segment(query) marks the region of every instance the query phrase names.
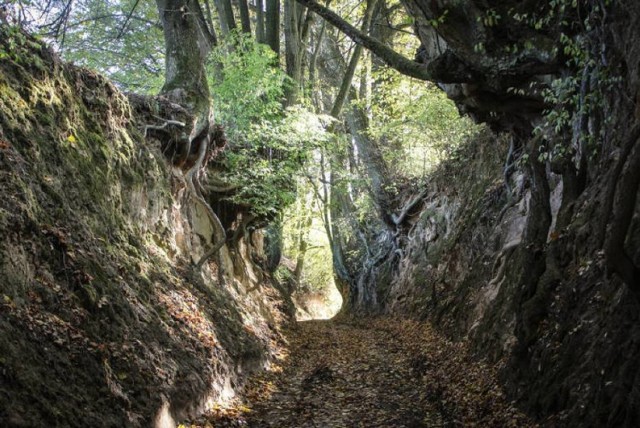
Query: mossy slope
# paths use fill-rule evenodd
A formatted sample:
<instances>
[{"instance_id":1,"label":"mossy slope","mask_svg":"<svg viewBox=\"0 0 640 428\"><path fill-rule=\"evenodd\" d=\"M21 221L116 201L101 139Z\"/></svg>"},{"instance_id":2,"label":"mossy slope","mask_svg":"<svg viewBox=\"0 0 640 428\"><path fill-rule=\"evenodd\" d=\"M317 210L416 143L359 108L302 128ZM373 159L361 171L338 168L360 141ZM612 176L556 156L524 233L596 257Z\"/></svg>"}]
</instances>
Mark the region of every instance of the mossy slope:
<instances>
[{"instance_id":1,"label":"mossy slope","mask_svg":"<svg viewBox=\"0 0 640 428\"><path fill-rule=\"evenodd\" d=\"M168 426L231 393L242 379L239 373L264 365L279 335L276 329L282 315L275 308L280 296L268 285L258 287L251 293L237 280L219 285L209 274L193 276L191 268L191 206L179 177L173 175L158 148L146 143L133 121L128 101L110 82L95 73L60 62L46 47L23 33L3 26L0 30L0 152L0 278L0 426Z\"/></svg>"}]
</instances>

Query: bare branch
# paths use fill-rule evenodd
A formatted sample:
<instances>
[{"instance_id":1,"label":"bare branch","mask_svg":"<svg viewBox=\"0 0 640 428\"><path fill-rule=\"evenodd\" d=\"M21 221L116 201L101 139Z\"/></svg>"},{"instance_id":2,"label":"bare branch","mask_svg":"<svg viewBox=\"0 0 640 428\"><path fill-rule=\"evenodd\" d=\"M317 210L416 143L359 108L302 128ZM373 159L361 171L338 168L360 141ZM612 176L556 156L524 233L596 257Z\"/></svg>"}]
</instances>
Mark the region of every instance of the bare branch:
<instances>
[{"instance_id":1,"label":"bare branch","mask_svg":"<svg viewBox=\"0 0 640 428\"><path fill-rule=\"evenodd\" d=\"M124 33L129 22L134 12L138 5L140 0L136 0L134 4L126 18L124 23L119 31L117 36L116 39L120 39Z\"/></svg>"},{"instance_id":2,"label":"bare branch","mask_svg":"<svg viewBox=\"0 0 640 428\"><path fill-rule=\"evenodd\" d=\"M74 28L89 22L97 21L105 19L114 18L120 18L126 15L122 14L112 13L114 14L107 14L99 15L91 17L70 23L67 27L67 29ZM152 26L161 30L162 26L157 22L152 21L135 15L131 15L128 19L137 21L148 24Z\"/></svg>"},{"instance_id":3,"label":"bare branch","mask_svg":"<svg viewBox=\"0 0 640 428\"><path fill-rule=\"evenodd\" d=\"M387 64L401 73L422 80L434 80L432 75L425 65L407 58L395 51L379 41L365 34L346 21L334 12L312 0L296 0L301 4L305 5L323 18L349 37L356 43L368 49L376 55Z\"/></svg>"}]
</instances>

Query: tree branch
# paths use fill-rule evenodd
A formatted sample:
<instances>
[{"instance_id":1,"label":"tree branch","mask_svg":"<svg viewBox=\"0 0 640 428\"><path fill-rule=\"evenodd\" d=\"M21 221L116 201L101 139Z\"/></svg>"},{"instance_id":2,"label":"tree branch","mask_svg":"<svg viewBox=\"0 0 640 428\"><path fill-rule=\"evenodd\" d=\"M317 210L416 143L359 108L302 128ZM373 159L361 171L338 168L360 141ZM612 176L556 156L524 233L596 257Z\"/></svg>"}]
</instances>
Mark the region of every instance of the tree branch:
<instances>
[{"instance_id":1,"label":"tree branch","mask_svg":"<svg viewBox=\"0 0 640 428\"><path fill-rule=\"evenodd\" d=\"M403 74L412 77L422 80L435 80L432 74L425 65L407 58L375 39L365 34L347 22L334 12L312 0L295 0L300 4L305 5L349 37L356 43L366 48L372 52L388 65Z\"/></svg>"},{"instance_id":2,"label":"tree branch","mask_svg":"<svg viewBox=\"0 0 640 428\"><path fill-rule=\"evenodd\" d=\"M97 21L105 19L114 18L120 18L125 16L124 14L116 13L106 14L90 17L71 23L66 27L69 29L74 28L88 22ZM138 21L152 26L158 29L162 30L162 27L159 22L155 22L135 15L131 15L128 19Z\"/></svg>"},{"instance_id":3,"label":"tree branch","mask_svg":"<svg viewBox=\"0 0 640 428\"><path fill-rule=\"evenodd\" d=\"M140 1L141 0L136 0L133 6L130 11L126 17L125 21L122 26L117 35L116 39L120 39L124 33L129 22L132 16Z\"/></svg>"},{"instance_id":4,"label":"tree branch","mask_svg":"<svg viewBox=\"0 0 640 428\"><path fill-rule=\"evenodd\" d=\"M385 24L380 24L376 23L373 25L386 28L393 30L392 31L400 32L414 36L415 36L415 33L411 31L404 30L403 28L399 27L395 27L391 25Z\"/></svg>"}]
</instances>

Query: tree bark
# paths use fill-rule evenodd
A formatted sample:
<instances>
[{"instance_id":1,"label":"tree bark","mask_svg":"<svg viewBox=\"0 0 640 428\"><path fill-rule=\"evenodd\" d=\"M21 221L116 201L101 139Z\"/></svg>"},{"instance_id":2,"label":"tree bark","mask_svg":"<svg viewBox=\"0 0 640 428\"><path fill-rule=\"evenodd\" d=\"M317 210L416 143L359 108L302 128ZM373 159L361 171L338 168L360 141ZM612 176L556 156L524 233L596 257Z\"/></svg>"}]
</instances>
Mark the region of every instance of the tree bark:
<instances>
[{"instance_id":1,"label":"tree bark","mask_svg":"<svg viewBox=\"0 0 640 428\"><path fill-rule=\"evenodd\" d=\"M392 207L389 194L386 190L386 183L389 172L377 143L367 136L368 124L368 118L364 109L356 104L352 104L346 114L347 121L351 134L356 145L361 159L366 169L366 174L370 180L371 186L370 191L372 197L378 206L379 214L384 223L390 226L394 225L391 215ZM348 97L353 100L357 100L357 91L352 85L353 77L363 49L361 45L356 45L348 65L331 113L333 117L338 118ZM362 26L363 34L368 31L371 23L373 12L376 7L376 1L372 0L368 2Z\"/></svg>"},{"instance_id":2,"label":"tree bark","mask_svg":"<svg viewBox=\"0 0 640 428\"><path fill-rule=\"evenodd\" d=\"M266 25L265 34L266 42L276 54L278 59L280 55L280 0L266 0Z\"/></svg>"},{"instance_id":3,"label":"tree bark","mask_svg":"<svg viewBox=\"0 0 640 428\"><path fill-rule=\"evenodd\" d=\"M323 42L324 36L326 29L326 21L323 20L321 26L320 30L315 41L315 48L309 61L309 76L308 95L312 96L316 94L316 79L317 61L320 50ZM319 107L320 102L317 102L315 107Z\"/></svg>"},{"instance_id":4,"label":"tree bark","mask_svg":"<svg viewBox=\"0 0 640 428\"><path fill-rule=\"evenodd\" d=\"M287 100L286 104L290 106L297 102L302 82L302 66L306 51L309 35L309 29L312 18L312 12L308 11L305 18L305 8L301 6L293 0L285 0L284 8L285 14L284 24L285 40L285 52L286 70L287 74L292 80L291 84L287 85L285 95Z\"/></svg>"},{"instance_id":5,"label":"tree bark","mask_svg":"<svg viewBox=\"0 0 640 428\"><path fill-rule=\"evenodd\" d=\"M258 43L266 43L265 28L265 17L264 4L263 0L256 0L256 39Z\"/></svg>"},{"instance_id":6,"label":"tree bark","mask_svg":"<svg viewBox=\"0 0 640 428\"><path fill-rule=\"evenodd\" d=\"M213 120L210 104L210 94L205 67L207 57L212 47L212 41L203 15L197 0L157 0L156 2L163 27L166 51L165 60L166 64L165 81L162 92L166 97L188 109L192 115L192 122L185 125L179 144L180 150L184 152L185 161L190 155L193 148L196 152L196 162L186 171L185 178L190 194L205 210L215 230L212 246L197 263L195 270L199 270L204 263L223 246L226 239L225 232L218 218L200 192L198 178L208 149L210 132Z\"/></svg>"},{"instance_id":7,"label":"tree bark","mask_svg":"<svg viewBox=\"0 0 640 428\"><path fill-rule=\"evenodd\" d=\"M627 235L634 213L640 182L640 138L630 140L631 149L628 158L619 160L625 164L618 179L616 188L604 246L607 264L610 270L619 274L625 283L635 292L640 292L640 269L635 265L633 259L626 253L625 244Z\"/></svg>"},{"instance_id":8,"label":"tree bark","mask_svg":"<svg viewBox=\"0 0 640 428\"><path fill-rule=\"evenodd\" d=\"M222 35L224 36L228 35L230 30L228 22L226 18L225 8L222 0L213 0L218 16L218 18L220 25Z\"/></svg>"},{"instance_id":9,"label":"tree bark","mask_svg":"<svg viewBox=\"0 0 640 428\"><path fill-rule=\"evenodd\" d=\"M222 5L222 10L229 29L229 31L235 30L237 27L234 14L232 5L230 0L219 0Z\"/></svg>"},{"instance_id":10,"label":"tree bark","mask_svg":"<svg viewBox=\"0 0 640 428\"><path fill-rule=\"evenodd\" d=\"M251 23L249 9L248 5L247 0L238 0L241 22L242 32L250 35L252 34L251 27Z\"/></svg>"},{"instance_id":11,"label":"tree bark","mask_svg":"<svg viewBox=\"0 0 640 428\"><path fill-rule=\"evenodd\" d=\"M300 71L301 59L299 46L301 42L300 37L298 18L298 10L301 6L293 0L284 0L284 24L285 46L285 60L286 72L292 81L287 84L285 88L286 105L290 106L294 104L297 98L298 92L298 87L300 80Z\"/></svg>"},{"instance_id":12,"label":"tree bark","mask_svg":"<svg viewBox=\"0 0 640 428\"><path fill-rule=\"evenodd\" d=\"M352 83L356 68L361 57L363 46L356 44L351 58L347 67L335 101L330 114L337 119L340 115L349 94L355 97L356 93L352 87ZM367 0L367 8L363 17L362 32L365 33L369 30L373 13L377 0Z\"/></svg>"},{"instance_id":13,"label":"tree bark","mask_svg":"<svg viewBox=\"0 0 640 428\"><path fill-rule=\"evenodd\" d=\"M201 17L200 19L205 21L210 32L210 36L213 46L218 46L218 40L214 26L213 21L213 17L209 1L205 0L204 4L205 4L206 15L203 13L201 13Z\"/></svg>"},{"instance_id":14,"label":"tree bark","mask_svg":"<svg viewBox=\"0 0 640 428\"><path fill-rule=\"evenodd\" d=\"M176 102L188 108L194 115L194 122L190 128L190 132L187 138L189 143L206 128L210 125L211 114L209 101L210 96L205 67L205 61L212 47L211 40L206 36L208 30L202 26L202 22L198 18L197 11L199 7L196 0L156 0L163 26L165 42L165 83L161 92Z\"/></svg>"},{"instance_id":15,"label":"tree bark","mask_svg":"<svg viewBox=\"0 0 640 428\"><path fill-rule=\"evenodd\" d=\"M370 138L367 134L369 127L369 122L363 107L357 104L352 103L346 114L348 126L358 151L359 156L365 169L365 173L370 182L370 192L371 196L378 207L378 213L381 220L389 227L395 227L396 225L392 217L393 206L391 196L387 190L387 182L390 175L388 167L382 155L378 142Z\"/></svg>"}]
</instances>

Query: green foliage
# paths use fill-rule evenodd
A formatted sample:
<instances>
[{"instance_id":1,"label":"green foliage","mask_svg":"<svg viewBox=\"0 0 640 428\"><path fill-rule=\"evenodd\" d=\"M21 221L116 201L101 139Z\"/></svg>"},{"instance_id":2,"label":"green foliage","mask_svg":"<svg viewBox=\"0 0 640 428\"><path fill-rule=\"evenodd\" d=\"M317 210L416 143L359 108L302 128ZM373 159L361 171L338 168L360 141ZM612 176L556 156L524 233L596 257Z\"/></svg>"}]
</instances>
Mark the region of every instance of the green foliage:
<instances>
[{"instance_id":1,"label":"green foliage","mask_svg":"<svg viewBox=\"0 0 640 428\"><path fill-rule=\"evenodd\" d=\"M284 72L274 66L275 54L267 47L240 33L234 33L226 40L224 45L213 52L210 68L210 81L217 123L224 125L230 146L221 160L221 175L224 180L239 185L238 190L227 200L250 207L253 213L262 217L272 217L295 200L295 177L311 150L326 139L324 117L313 114L301 107L286 109L282 106L283 88L286 78Z\"/></svg>"},{"instance_id":2,"label":"green foliage","mask_svg":"<svg viewBox=\"0 0 640 428\"><path fill-rule=\"evenodd\" d=\"M58 45L65 59L96 70L107 76L124 90L153 94L158 93L164 82L164 41L154 2L138 2L133 17L126 21L134 5L135 0L117 1L86 0L75 3L63 37L58 40Z\"/></svg>"},{"instance_id":3,"label":"green foliage","mask_svg":"<svg viewBox=\"0 0 640 428\"><path fill-rule=\"evenodd\" d=\"M331 251L328 245L320 247L315 247L307 252L305 260L305 268L303 274L303 285L304 289L314 292L321 292L333 285L333 268L332 264Z\"/></svg>"},{"instance_id":4,"label":"green foliage","mask_svg":"<svg viewBox=\"0 0 640 428\"><path fill-rule=\"evenodd\" d=\"M565 58L565 66L569 72L553 80L541 93L544 100L550 107L544 112L544 122L535 129L535 133L554 143L542 148L539 159L549 161L568 160L577 161L573 158L578 152L576 143L586 143L585 147L592 153L595 153L598 143L603 137L597 129L595 134L583 125L588 118L602 114L608 102L605 94L609 93L622 81L602 60L605 54L600 43L593 43L589 37L585 37L581 30L574 34L568 30L558 33L561 51ZM551 8L543 20L546 26L553 17L561 17L570 12L576 13L578 6L574 0L553 0L551 4ZM589 32L604 19L605 11L596 5L579 24ZM566 20L561 22L567 30L571 29ZM607 122L609 118L604 116L603 121Z\"/></svg>"},{"instance_id":5,"label":"green foliage","mask_svg":"<svg viewBox=\"0 0 640 428\"><path fill-rule=\"evenodd\" d=\"M299 108L285 111L281 118L270 120L259 120L247 130L247 140L232 142L230 149L226 151L222 161L223 167L222 175L225 180L240 185L239 189L227 199L235 203L249 206L255 215L271 217L296 200L294 179L308 155L308 151L315 142L325 137L322 125L319 121L311 122L316 117Z\"/></svg>"},{"instance_id":6,"label":"green foliage","mask_svg":"<svg viewBox=\"0 0 640 428\"><path fill-rule=\"evenodd\" d=\"M233 140L239 139L246 140L252 137L253 132L250 128L258 120L275 120L283 116L282 100L284 96L284 85L287 78L285 73L274 65L277 60L275 54L268 46L260 44L246 34L233 32L225 40L223 44L212 52L209 67L209 81L214 100L214 106L217 121L225 125L227 134Z\"/></svg>"},{"instance_id":7,"label":"green foliage","mask_svg":"<svg viewBox=\"0 0 640 428\"><path fill-rule=\"evenodd\" d=\"M483 24L487 27L492 27L498 25L498 24L502 17L501 16L495 9L490 9L485 12L485 15L482 17L477 17L478 21L482 21Z\"/></svg>"},{"instance_id":8,"label":"green foliage","mask_svg":"<svg viewBox=\"0 0 640 428\"><path fill-rule=\"evenodd\" d=\"M442 160L451 154L456 147L467 138L477 132L478 128L469 118L461 118L455 106L440 89L431 84L427 84L403 77L389 71L381 71L377 77L380 82L374 95L372 106L371 137L385 141L383 154L389 165L393 166L395 174L407 177L423 176Z\"/></svg>"},{"instance_id":9,"label":"green foliage","mask_svg":"<svg viewBox=\"0 0 640 428\"><path fill-rule=\"evenodd\" d=\"M276 269L273 275L276 281L281 284L287 284L293 281L293 275L290 269L282 265L279 265Z\"/></svg>"},{"instance_id":10,"label":"green foliage","mask_svg":"<svg viewBox=\"0 0 640 428\"><path fill-rule=\"evenodd\" d=\"M432 27L437 28L445 22L449 13L449 9L445 9L440 16L434 19L429 20L428 22ZM414 22L410 22L411 25Z\"/></svg>"},{"instance_id":11,"label":"green foliage","mask_svg":"<svg viewBox=\"0 0 640 428\"><path fill-rule=\"evenodd\" d=\"M296 260L299 255L300 236L307 241L308 248L305 254L301 283L298 288L312 292L322 292L328 287L333 285L333 274L332 257L327 236L322 224L319 211L314 210L310 212L311 187L305 179L298 179L298 198L296 203L285 210L285 219L283 231L284 239L284 253L289 259ZM312 216L311 226L307 226L308 216Z\"/></svg>"}]
</instances>

